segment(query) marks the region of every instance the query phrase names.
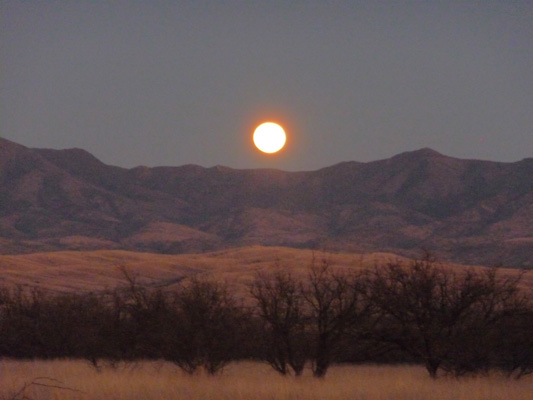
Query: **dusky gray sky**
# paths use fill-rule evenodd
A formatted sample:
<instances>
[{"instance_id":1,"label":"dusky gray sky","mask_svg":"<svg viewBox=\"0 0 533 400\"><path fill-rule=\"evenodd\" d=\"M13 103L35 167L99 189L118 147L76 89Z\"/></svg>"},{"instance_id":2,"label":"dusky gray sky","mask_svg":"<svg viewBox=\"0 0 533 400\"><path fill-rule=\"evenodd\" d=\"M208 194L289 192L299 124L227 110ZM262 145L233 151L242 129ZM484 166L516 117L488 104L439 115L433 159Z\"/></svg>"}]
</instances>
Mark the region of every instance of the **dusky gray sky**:
<instances>
[{"instance_id":1,"label":"dusky gray sky","mask_svg":"<svg viewBox=\"0 0 533 400\"><path fill-rule=\"evenodd\" d=\"M533 156L533 1L78 1L5 1L0 2L0 135L29 147L86 149L105 163L127 167L196 164L204 166L224 165L235 168L277 168L287 170L312 170L346 161L369 161L428 146L451 157L514 161ZM251 138L255 125L270 120L283 124L288 134L287 148L277 155L267 156L254 149Z\"/></svg>"}]
</instances>

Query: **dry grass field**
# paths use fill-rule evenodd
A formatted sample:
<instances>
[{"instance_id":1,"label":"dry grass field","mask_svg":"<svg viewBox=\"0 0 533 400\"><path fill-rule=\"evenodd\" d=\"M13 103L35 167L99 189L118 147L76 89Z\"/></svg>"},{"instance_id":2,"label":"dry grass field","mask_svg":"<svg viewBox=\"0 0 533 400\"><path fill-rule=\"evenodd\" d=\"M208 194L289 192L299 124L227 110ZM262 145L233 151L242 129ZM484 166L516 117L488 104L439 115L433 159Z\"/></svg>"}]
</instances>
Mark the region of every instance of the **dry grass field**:
<instances>
[{"instance_id":1,"label":"dry grass field","mask_svg":"<svg viewBox=\"0 0 533 400\"><path fill-rule=\"evenodd\" d=\"M518 381L498 376L459 379L443 378L432 380L421 366L337 366L332 368L324 380L305 376L297 379L290 377L281 377L265 365L254 363L239 363L231 365L221 375L213 377L201 376L186 376L171 364L152 362L141 363L98 372L82 361L59 360L55 361L13 361L5 360L0 362L0 400L13 399L14 394L26 384L33 381L47 386L30 385L15 399L50 400L84 399L99 400L216 400L364 400L442 400L446 399L461 400L530 400L533 395L533 376ZM37 379L39 376L54 379Z\"/></svg>"},{"instance_id":2,"label":"dry grass field","mask_svg":"<svg viewBox=\"0 0 533 400\"><path fill-rule=\"evenodd\" d=\"M358 268L372 266L381 263L401 259L399 256L387 253L375 253L364 255L349 253L327 254L306 250L278 247L251 246L208 253L171 255L113 250L51 252L16 255L0 255L0 286L21 285L61 292L80 291L97 291L107 288L113 288L124 283L124 278L118 267L125 267L129 273L138 276L139 283L168 286L181 277L196 274L207 274L217 280L224 281L241 288L251 281L257 272L267 270L276 266L289 269L296 274L302 273L311 262L313 256L319 259L327 257L333 265L345 268Z\"/></svg>"},{"instance_id":3,"label":"dry grass field","mask_svg":"<svg viewBox=\"0 0 533 400\"><path fill-rule=\"evenodd\" d=\"M366 268L392 261L405 260L395 254L385 253L357 254L353 253L325 253L308 250L278 247L251 246L199 254L186 254L170 255L113 250L52 252L15 255L0 255L0 286L8 286L19 285L61 292L97 291L116 287L125 283L120 267L125 267L129 273L138 276L138 283L159 286L170 286L182 277L194 274L206 274L217 280L226 282L235 287L237 293L247 291L247 285L259 271L265 271L277 267L287 269L296 275L303 273L314 257L320 261L325 256L331 264L341 268L352 269ZM533 287L533 274L526 274L523 282L525 286ZM503 273L515 273L515 270L507 269Z\"/></svg>"}]
</instances>

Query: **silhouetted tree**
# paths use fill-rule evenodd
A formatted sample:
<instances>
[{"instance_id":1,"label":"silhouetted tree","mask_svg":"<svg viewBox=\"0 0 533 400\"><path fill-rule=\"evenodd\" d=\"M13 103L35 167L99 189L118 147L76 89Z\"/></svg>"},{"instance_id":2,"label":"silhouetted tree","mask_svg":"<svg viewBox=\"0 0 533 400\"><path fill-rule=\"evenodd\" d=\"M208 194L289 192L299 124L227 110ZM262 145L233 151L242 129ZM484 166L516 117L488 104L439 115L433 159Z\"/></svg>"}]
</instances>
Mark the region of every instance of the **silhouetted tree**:
<instances>
[{"instance_id":1,"label":"silhouetted tree","mask_svg":"<svg viewBox=\"0 0 533 400\"><path fill-rule=\"evenodd\" d=\"M505 316L495 325L496 336L493 344L496 354L495 366L500 369L506 372L509 376L513 376L517 379L533 373L533 307L530 305L528 309Z\"/></svg>"},{"instance_id":2,"label":"silhouetted tree","mask_svg":"<svg viewBox=\"0 0 533 400\"><path fill-rule=\"evenodd\" d=\"M193 277L187 284L182 286L175 295L173 312L169 316L168 322L173 326L172 335L166 337L168 341L165 345L164 357L176 364L186 372L192 374L202 366L208 374L215 374L232 360L239 351L244 314L241 308L230 294L226 285L204 279Z\"/></svg>"},{"instance_id":3,"label":"silhouetted tree","mask_svg":"<svg viewBox=\"0 0 533 400\"><path fill-rule=\"evenodd\" d=\"M473 305L470 317L464 324L462 336L458 334L449 358L443 365L444 369L456 375L479 372L486 372L490 369L500 369L509 372L518 371L516 376L522 376L527 373L528 357L530 366L533 340L527 338L533 333L530 318L533 314L530 300L525 292L521 290L519 284L523 274L513 276L498 274L496 267L478 274L478 284L482 289L477 302Z\"/></svg>"},{"instance_id":4,"label":"silhouetted tree","mask_svg":"<svg viewBox=\"0 0 533 400\"><path fill-rule=\"evenodd\" d=\"M327 259L323 259L320 265L312 265L307 279L302 285L302 295L306 304L311 333L311 352L313 373L314 377L324 377L331 363L336 361L347 350L349 334L353 337L358 330L366 325L371 315L371 305L364 294L366 281L362 280L360 274L339 272L332 269Z\"/></svg>"},{"instance_id":5,"label":"silhouetted tree","mask_svg":"<svg viewBox=\"0 0 533 400\"><path fill-rule=\"evenodd\" d=\"M4 297L0 322L0 350L3 355L14 357L33 357L46 358L69 357L80 357L96 360L100 355L105 340L101 331L105 314L107 310L101 297L93 294L51 294L38 290L26 291L19 289Z\"/></svg>"},{"instance_id":6,"label":"silhouetted tree","mask_svg":"<svg viewBox=\"0 0 533 400\"><path fill-rule=\"evenodd\" d=\"M151 289L137 283L137 277L128 273L125 269L121 269L127 283L127 287L121 291L116 291L114 300L116 316L120 335L127 345L123 346L122 357L127 358L158 358L162 356L161 344L164 339L166 320L171 308L169 295L158 289Z\"/></svg>"},{"instance_id":7,"label":"silhouetted tree","mask_svg":"<svg viewBox=\"0 0 533 400\"><path fill-rule=\"evenodd\" d=\"M471 269L460 271L452 271L439 266L429 255L422 259L413 261L409 266L398 263L390 263L383 267L377 267L369 275L369 289L370 300L380 312L380 324L376 334L381 340L392 344L423 362L430 376L436 378L439 368L458 375L469 372L478 371L489 366L489 352L494 343L487 342L493 325L505 315L515 309L520 301L518 297L518 279L500 279L495 268L481 272Z\"/></svg>"},{"instance_id":8,"label":"silhouetted tree","mask_svg":"<svg viewBox=\"0 0 533 400\"><path fill-rule=\"evenodd\" d=\"M2 315L0 327L0 355L7 357L22 358L43 357L43 347L39 337L39 322L41 306L43 295L41 291L34 290L29 293L24 291L20 286L11 291L4 291L2 294Z\"/></svg>"},{"instance_id":9,"label":"silhouetted tree","mask_svg":"<svg viewBox=\"0 0 533 400\"><path fill-rule=\"evenodd\" d=\"M297 376L301 375L309 354L309 341L306 318L303 308L303 298L300 288L300 283L288 272L278 272L272 275L258 274L250 288L250 292L256 304L256 312L263 323L263 357L274 369L283 375L290 373L290 369Z\"/></svg>"}]
</instances>

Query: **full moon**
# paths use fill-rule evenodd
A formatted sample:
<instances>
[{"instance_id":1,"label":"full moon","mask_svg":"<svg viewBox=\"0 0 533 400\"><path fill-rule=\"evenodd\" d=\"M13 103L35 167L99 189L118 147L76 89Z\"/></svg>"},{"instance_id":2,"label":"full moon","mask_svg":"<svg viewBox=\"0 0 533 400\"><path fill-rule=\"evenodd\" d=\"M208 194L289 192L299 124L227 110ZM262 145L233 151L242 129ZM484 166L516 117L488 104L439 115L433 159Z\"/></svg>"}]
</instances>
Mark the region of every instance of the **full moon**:
<instances>
[{"instance_id":1,"label":"full moon","mask_svg":"<svg viewBox=\"0 0 533 400\"><path fill-rule=\"evenodd\" d=\"M275 123L271 122L267 122L258 126L255 130L253 135L253 139L254 143L259 150L265 153L273 153L277 152L282 149L285 144L286 140L286 135L284 129L279 125Z\"/></svg>"}]
</instances>

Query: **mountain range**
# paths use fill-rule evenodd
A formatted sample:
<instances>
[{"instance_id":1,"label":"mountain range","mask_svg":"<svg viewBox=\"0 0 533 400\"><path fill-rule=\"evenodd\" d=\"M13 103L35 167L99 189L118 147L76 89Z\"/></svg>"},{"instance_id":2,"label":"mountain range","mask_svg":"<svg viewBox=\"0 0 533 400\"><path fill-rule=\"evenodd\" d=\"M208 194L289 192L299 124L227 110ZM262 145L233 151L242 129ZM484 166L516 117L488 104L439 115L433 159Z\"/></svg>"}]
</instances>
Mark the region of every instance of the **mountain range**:
<instances>
[{"instance_id":1,"label":"mountain range","mask_svg":"<svg viewBox=\"0 0 533 400\"><path fill-rule=\"evenodd\" d=\"M292 172L270 169L236 169L220 166L209 168L193 165L174 167L139 167L128 169L106 165L86 151L79 149L58 150L29 148L0 138L0 254L10 254L70 250L118 249L172 254L201 252L252 245L296 247L333 251L366 252L383 251L405 256L416 256L425 248L442 260L461 263L533 268L533 157L511 163L459 159L446 156L427 148L397 155L388 159L370 162L345 162L315 171Z\"/></svg>"}]
</instances>

